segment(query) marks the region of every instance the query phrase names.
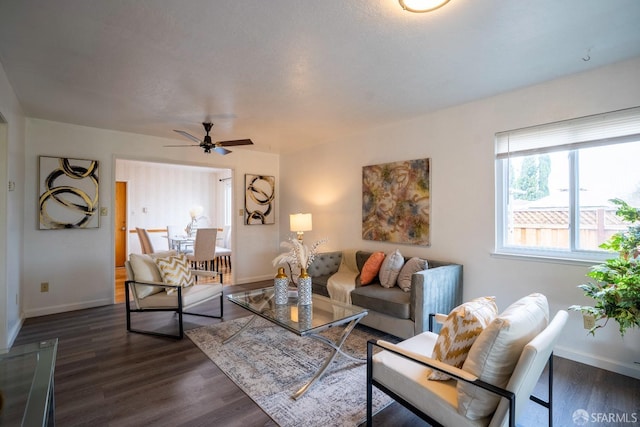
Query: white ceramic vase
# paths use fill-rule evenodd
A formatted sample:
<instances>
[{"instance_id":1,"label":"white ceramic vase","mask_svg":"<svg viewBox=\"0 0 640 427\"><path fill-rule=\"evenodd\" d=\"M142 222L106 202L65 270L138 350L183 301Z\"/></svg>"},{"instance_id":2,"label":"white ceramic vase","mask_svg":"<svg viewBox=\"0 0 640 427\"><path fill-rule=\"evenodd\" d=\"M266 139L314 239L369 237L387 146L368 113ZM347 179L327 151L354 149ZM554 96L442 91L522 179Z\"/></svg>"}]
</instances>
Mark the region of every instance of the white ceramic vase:
<instances>
[{"instance_id":1,"label":"white ceramic vase","mask_svg":"<svg viewBox=\"0 0 640 427\"><path fill-rule=\"evenodd\" d=\"M306 269L303 268L300 275L298 279L298 305L302 306L306 305L310 305L312 302L312 288L311 277L307 273Z\"/></svg>"},{"instance_id":2,"label":"white ceramic vase","mask_svg":"<svg viewBox=\"0 0 640 427\"><path fill-rule=\"evenodd\" d=\"M276 305L286 305L288 302L288 286L289 280L284 272L284 268L280 267L278 273L274 279L274 297Z\"/></svg>"}]
</instances>

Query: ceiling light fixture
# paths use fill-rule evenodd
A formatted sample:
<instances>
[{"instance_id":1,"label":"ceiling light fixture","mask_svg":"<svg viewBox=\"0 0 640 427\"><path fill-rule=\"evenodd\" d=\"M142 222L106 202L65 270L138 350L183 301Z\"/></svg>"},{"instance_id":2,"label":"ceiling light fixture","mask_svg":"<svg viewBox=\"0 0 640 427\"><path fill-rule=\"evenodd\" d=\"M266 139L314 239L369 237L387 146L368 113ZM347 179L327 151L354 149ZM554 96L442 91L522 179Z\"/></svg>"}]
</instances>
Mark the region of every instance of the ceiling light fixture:
<instances>
[{"instance_id":1,"label":"ceiling light fixture","mask_svg":"<svg viewBox=\"0 0 640 427\"><path fill-rule=\"evenodd\" d=\"M435 10L445 5L450 0L399 0L400 5L404 10L417 13L427 12Z\"/></svg>"}]
</instances>

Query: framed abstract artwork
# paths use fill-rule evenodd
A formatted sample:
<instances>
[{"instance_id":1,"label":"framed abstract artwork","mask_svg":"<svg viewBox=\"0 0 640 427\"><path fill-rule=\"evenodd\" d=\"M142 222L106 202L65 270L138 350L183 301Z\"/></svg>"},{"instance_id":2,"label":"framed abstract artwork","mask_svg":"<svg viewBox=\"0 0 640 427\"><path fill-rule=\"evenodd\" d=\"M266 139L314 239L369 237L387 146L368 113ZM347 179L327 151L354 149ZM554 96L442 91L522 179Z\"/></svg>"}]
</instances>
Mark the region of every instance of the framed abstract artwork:
<instances>
[{"instance_id":1,"label":"framed abstract artwork","mask_svg":"<svg viewBox=\"0 0 640 427\"><path fill-rule=\"evenodd\" d=\"M430 159L418 159L362 167L362 239L369 240L426 246L430 246Z\"/></svg>"},{"instance_id":2,"label":"framed abstract artwork","mask_svg":"<svg viewBox=\"0 0 640 427\"><path fill-rule=\"evenodd\" d=\"M275 177L266 175L245 174L245 225L274 224L275 222Z\"/></svg>"},{"instance_id":3,"label":"framed abstract artwork","mask_svg":"<svg viewBox=\"0 0 640 427\"><path fill-rule=\"evenodd\" d=\"M93 160L79 159L39 156L39 198L38 202L39 222L39 229L68 229L99 228L99 223L99 161Z\"/></svg>"}]
</instances>

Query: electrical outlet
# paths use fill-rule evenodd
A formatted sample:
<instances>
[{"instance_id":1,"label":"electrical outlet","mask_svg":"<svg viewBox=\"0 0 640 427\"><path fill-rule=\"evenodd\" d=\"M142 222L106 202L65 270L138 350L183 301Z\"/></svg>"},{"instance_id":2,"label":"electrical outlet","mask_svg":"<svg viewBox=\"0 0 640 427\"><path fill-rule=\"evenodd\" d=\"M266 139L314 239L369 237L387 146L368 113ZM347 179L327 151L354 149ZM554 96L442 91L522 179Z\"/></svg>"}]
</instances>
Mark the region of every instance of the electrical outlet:
<instances>
[{"instance_id":1,"label":"electrical outlet","mask_svg":"<svg viewBox=\"0 0 640 427\"><path fill-rule=\"evenodd\" d=\"M101 207L100 210L100 215L103 216L107 216L108 214L108 208L106 207Z\"/></svg>"},{"instance_id":2,"label":"electrical outlet","mask_svg":"<svg viewBox=\"0 0 640 427\"><path fill-rule=\"evenodd\" d=\"M238 215L241 216L245 215L244 214L244 209L239 209Z\"/></svg>"},{"instance_id":3,"label":"electrical outlet","mask_svg":"<svg viewBox=\"0 0 640 427\"><path fill-rule=\"evenodd\" d=\"M40 285L40 291L43 292L48 292L49 290L49 282L42 282Z\"/></svg>"}]
</instances>

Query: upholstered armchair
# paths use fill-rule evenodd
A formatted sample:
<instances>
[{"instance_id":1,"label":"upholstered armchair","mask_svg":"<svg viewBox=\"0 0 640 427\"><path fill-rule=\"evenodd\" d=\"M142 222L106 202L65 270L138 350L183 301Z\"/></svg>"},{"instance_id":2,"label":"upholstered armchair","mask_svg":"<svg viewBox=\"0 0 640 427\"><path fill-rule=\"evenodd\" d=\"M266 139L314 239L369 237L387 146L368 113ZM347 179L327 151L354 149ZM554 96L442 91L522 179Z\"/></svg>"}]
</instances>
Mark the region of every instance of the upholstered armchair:
<instances>
[{"instance_id":1,"label":"upholstered armchair","mask_svg":"<svg viewBox=\"0 0 640 427\"><path fill-rule=\"evenodd\" d=\"M131 254L129 260L125 262L128 278L125 284L126 322L128 331L138 333L182 339L184 334L183 319L184 314L206 317L217 318L223 318L223 293L222 276L214 271L194 270L190 268L189 261L184 254L178 254L174 251L143 255ZM133 329L132 324L131 313L164 312L176 312L178 323L178 334L173 334L151 330ZM219 315L193 312L192 308L219 298ZM194 282L196 276L216 279L220 278L218 283L207 281Z\"/></svg>"},{"instance_id":2,"label":"upholstered armchair","mask_svg":"<svg viewBox=\"0 0 640 427\"><path fill-rule=\"evenodd\" d=\"M434 426L516 426L516 421L530 399L548 409L550 427L552 423L553 348L567 320L567 311L559 311L550 323L546 298L539 294L533 294L515 303L502 313L481 326L459 368L442 361L442 353L435 350L444 342L453 342L458 339L453 335L439 341L439 335L432 332L425 332L397 344L379 340L369 340L367 359L367 425L372 426L372 387L375 386ZM547 363L549 379L547 402L531 394ZM444 324L439 334L447 333L447 325L452 315L436 315L436 320ZM374 355L375 348L383 350ZM458 347L451 354L459 352Z\"/></svg>"}]
</instances>

